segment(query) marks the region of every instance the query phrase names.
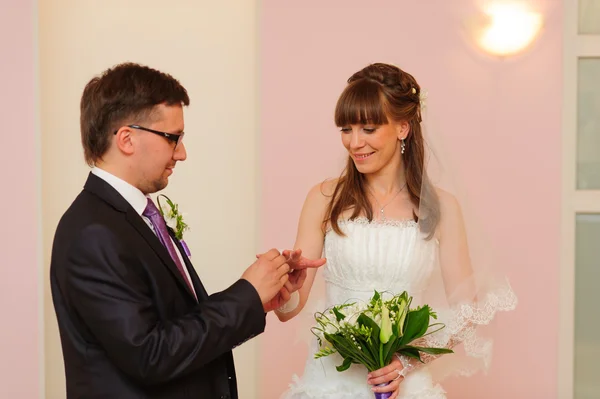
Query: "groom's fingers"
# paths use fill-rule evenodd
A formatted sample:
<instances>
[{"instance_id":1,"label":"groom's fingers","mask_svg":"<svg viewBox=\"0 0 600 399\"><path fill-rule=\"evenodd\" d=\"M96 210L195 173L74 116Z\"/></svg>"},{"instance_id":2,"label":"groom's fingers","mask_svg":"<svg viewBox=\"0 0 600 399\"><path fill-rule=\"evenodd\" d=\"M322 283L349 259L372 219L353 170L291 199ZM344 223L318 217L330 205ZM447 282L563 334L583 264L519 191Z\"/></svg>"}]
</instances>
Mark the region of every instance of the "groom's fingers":
<instances>
[{"instance_id":1,"label":"groom's fingers","mask_svg":"<svg viewBox=\"0 0 600 399\"><path fill-rule=\"evenodd\" d=\"M287 273L285 274L281 277L280 278L280 286L283 287L286 283L288 280L288 275Z\"/></svg>"},{"instance_id":2,"label":"groom's fingers","mask_svg":"<svg viewBox=\"0 0 600 399\"><path fill-rule=\"evenodd\" d=\"M275 258L282 257L280 251L274 248L273 248L266 253L265 256L267 259L273 261L277 259Z\"/></svg>"},{"instance_id":3,"label":"groom's fingers","mask_svg":"<svg viewBox=\"0 0 600 399\"><path fill-rule=\"evenodd\" d=\"M272 249L265 253L260 254L256 254L256 258L258 259L264 256L267 260L271 261L275 259L276 257L281 255L279 251L278 250L273 248L274 249Z\"/></svg>"},{"instance_id":4,"label":"groom's fingers","mask_svg":"<svg viewBox=\"0 0 600 399\"><path fill-rule=\"evenodd\" d=\"M277 268L277 273L278 277L280 277L284 275L288 275L290 268L290 266L286 263L285 262L285 258L282 257L284 260L283 264L279 265Z\"/></svg>"},{"instance_id":5,"label":"groom's fingers","mask_svg":"<svg viewBox=\"0 0 600 399\"><path fill-rule=\"evenodd\" d=\"M290 250L283 250L280 254L287 258L298 259L300 258L302 251L301 249L300 249L292 251ZM260 253L255 255L257 259L261 257L262 256L266 255L266 253ZM273 251L274 249L270 250Z\"/></svg>"}]
</instances>

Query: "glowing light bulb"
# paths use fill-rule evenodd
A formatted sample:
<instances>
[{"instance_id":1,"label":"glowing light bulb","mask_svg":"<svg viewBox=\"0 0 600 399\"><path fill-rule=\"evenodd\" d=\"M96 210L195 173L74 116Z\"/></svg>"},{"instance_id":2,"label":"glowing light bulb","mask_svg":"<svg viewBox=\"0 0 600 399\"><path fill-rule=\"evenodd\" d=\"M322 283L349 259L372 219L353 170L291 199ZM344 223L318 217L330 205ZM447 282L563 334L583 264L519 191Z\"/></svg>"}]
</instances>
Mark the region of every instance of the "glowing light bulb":
<instances>
[{"instance_id":1,"label":"glowing light bulb","mask_svg":"<svg viewBox=\"0 0 600 399\"><path fill-rule=\"evenodd\" d=\"M522 51L532 44L540 32L542 25L542 17L540 14L530 10L524 2L520 2L496 1L488 5L483 11L486 17L486 22L478 25L481 27L474 33L477 44L485 51L491 54L501 56L513 55Z\"/></svg>"}]
</instances>

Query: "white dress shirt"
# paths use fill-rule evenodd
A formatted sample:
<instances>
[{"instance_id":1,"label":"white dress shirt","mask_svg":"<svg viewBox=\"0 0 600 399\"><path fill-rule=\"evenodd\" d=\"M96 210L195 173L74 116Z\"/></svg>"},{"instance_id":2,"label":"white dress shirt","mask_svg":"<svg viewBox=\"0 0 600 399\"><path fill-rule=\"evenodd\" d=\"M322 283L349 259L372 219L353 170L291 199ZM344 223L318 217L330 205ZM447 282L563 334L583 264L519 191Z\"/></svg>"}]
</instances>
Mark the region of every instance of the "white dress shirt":
<instances>
[{"instance_id":1,"label":"white dress shirt","mask_svg":"<svg viewBox=\"0 0 600 399\"><path fill-rule=\"evenodd\" d=\"M93 167L91 172L98 177L104 180L116 190L133 208L142 218L146 223L154 234L157 235L151 222L147 217L143 216L143 213L146 207L149 196L144 195L140 190L123 180L104 170L97 167ZM173 241L171 237L170 237L178 257L195 296L197 296L193 287L187 267L178 248Z\"/></svg>"}]
</instances>

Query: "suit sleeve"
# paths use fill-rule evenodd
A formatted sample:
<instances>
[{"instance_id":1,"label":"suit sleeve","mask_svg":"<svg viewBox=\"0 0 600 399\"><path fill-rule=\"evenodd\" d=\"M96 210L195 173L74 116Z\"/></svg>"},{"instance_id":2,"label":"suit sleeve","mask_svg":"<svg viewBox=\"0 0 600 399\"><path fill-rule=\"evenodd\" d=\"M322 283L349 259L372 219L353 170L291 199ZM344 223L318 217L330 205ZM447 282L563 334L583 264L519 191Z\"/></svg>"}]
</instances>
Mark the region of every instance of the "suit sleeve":
<instances>
[{"instance_id":1,"label":"suit sleeve","mask_svg":"<svg viewBox=\"0 0 600 399\"><path fill-rule=\"evenodd\" d=\"M122 249L113 233L101 226L89 226L72 245L66 263L63 292L69 297L71 305L106 351L109 358L124 372L142 383L153 384L166 382L187 374L203 366L248 339L263 332L265 327L265 314L258 293L248 281L241 279L223 291L210 296L208 300L201 302L193 312L177 319L162 322L157 316L148 282L130 270L135 261L128 252Z\"/></svg>"}]
</instances>

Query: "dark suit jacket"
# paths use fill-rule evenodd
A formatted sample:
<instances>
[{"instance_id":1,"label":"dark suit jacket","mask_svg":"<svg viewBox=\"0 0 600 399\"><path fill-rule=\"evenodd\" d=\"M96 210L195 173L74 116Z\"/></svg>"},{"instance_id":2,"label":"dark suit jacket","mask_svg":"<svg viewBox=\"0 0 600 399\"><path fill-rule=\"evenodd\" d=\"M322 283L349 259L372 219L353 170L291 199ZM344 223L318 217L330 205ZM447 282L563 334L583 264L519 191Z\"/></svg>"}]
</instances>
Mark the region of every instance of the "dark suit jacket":
<instances>
[{"instance_id":1,"label":"dark suit jacket","mask_svg":"<svg viewBox=\"0 0 600 399\"><path fill-rule=\"evenodd\" d=\"M258 294L248 281L241 279L224 291L208 296L179 242L175 240L184 259L198 297L197 302L169 254L149 227L124 198L105 181L90 173L83 190L60 220L53 243L50 273L52 295L60 332L66 375L67 399L196 398L238 398L232 348L265 330L265 314Z\"/></svg>"}]
</instances>

